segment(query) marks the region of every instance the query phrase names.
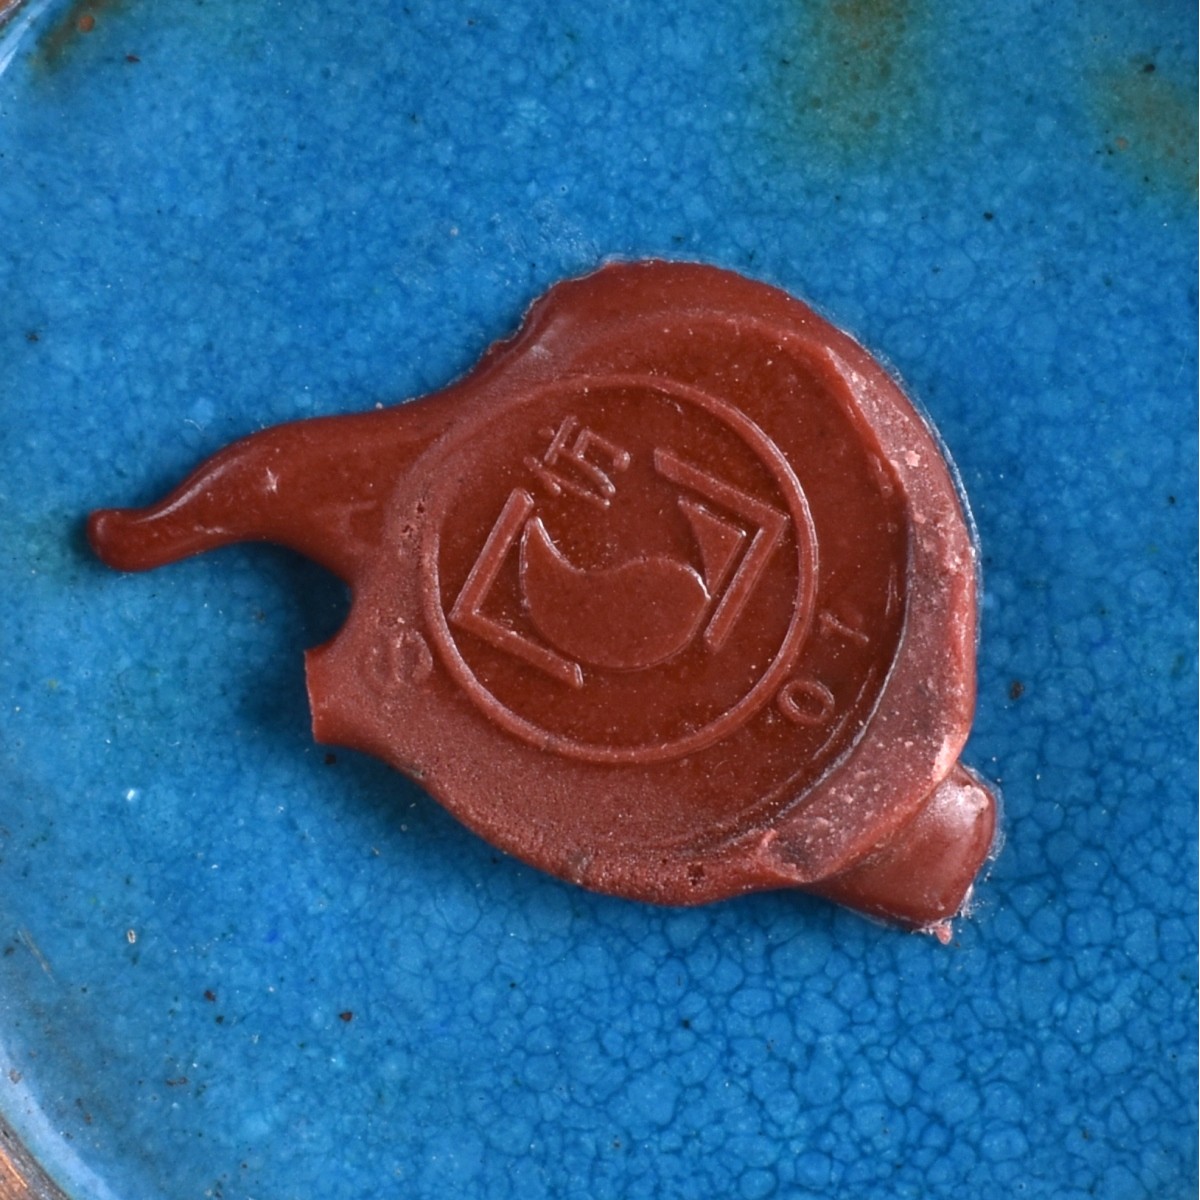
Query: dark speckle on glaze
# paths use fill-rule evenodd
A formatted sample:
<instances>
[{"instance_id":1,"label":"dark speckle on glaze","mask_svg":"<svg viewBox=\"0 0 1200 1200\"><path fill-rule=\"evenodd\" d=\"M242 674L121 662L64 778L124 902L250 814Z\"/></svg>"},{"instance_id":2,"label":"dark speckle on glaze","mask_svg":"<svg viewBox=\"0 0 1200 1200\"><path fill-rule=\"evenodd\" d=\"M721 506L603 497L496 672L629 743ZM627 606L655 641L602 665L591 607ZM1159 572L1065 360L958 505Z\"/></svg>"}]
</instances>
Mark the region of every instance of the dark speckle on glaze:
<instances>
[{"instance_id":1,"label":"dark speckle on glaze","mask_svg":"<svg viewBox=\"0 0 1200 1200\"><path fill-rule=\"evenodd\" d=\"M1136 60L1097 72L1093 84L1093 102L1104 140L1097 150L1141 188L1194 200L1197 186L1197 111L1194 79L1186 83L1170 77L1150 58Z\"/></svg>"},{"instance_id":2,"label":"dark speckle on glaze","mask_svg":"<svg viewBox=\"0 0 1200 1200\"><path fill-rule=\"evenodd\" d=\"M790 157L815 153L834 164L874 159L908 145L924 122L927 71L921 35L928 8L922 0L825 0L817 5L794 5L790 30L777 45L776 90L769 103L779 108L774 121Z\"/></svg>"},{"instance_id":3,"label":"dark speckle on glaze","mask_svg":"<svg viewBox=\"0 0 1200 1200\"><path fill-rule=\"evenodd\" d=\"M56 22L48 27L37 48L34 61L47 70L55 70L62 65L66 57L83 37L93 33L108 14L122 6L122 0L75 0L64 9ZM0 22L4 18L0 12Z\"/></svg>"}]
</instances>

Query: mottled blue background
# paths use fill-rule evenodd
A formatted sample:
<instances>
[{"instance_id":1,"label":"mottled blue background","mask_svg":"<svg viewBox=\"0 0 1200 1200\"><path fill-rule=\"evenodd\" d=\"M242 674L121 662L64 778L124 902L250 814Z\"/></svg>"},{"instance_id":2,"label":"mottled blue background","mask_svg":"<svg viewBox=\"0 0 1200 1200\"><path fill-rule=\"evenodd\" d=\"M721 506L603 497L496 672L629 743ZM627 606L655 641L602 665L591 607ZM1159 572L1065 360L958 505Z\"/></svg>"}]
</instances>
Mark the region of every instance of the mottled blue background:
<instances>
[{"instance_id":1,"label":"mottled blue background","mask_svg":"<svg viewBox=\"0 0 1200 1200\"><path fill-rule=\"evenodd\" d=\"M1195 5L904 0L383 3L358 0L101 0L28 8L0 36L0 1004L0 1110L74 1198L577 1198L937 1197L1179 1200L1196 1192L1196 18ZM1007 844L950 945L893 932L797 895L765 895L695 911L664 911L582 893L492 852L396 775L365 759L311 744L300 651L333 633L345 610L340 589L316 569L271 548L235 548L142 577L120 577L89 558L80 523L90 506L148 501L204 454L265 423L396 402L460 374L554 281L621 255L710 260L781 285L807 299L889 361L930 412L959 463L981 532L986 584L977 725L966 758L1003 787Z\"/></svg>"}]
</instances>

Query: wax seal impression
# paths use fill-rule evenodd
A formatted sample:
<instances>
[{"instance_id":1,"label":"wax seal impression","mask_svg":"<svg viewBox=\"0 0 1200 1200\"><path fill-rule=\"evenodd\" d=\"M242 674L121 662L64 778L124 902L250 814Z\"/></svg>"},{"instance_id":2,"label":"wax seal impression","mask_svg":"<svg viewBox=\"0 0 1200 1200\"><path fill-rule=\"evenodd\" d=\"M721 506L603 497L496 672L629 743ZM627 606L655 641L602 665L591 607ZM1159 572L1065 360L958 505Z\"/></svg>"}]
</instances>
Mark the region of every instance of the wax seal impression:
<instances>
[{"instance_id":1,"label":"wax seal impression","mask_svg":"<svg viewBox=\"0 0 1200 1200\"><path fill-rule=\"evenodd\" d=\"M302 421L255 434L217 454L154 507L94 512L88 532L98 556L117 568L143 570L237 539L285 543L324 564L352 586L353 608L338 635L306 656L315 737L379 755L413 777L474 831L526 861L585 887L662 904L695 904L764 888L801 887L881 918L945 934L994 843L996 803L984 784L957 762L973 716L977 557L953 474L931 430L882 367L851 339L781 291L705 265L652 262L614 265L551 289L511 340L494 346L470 375L435 395L371 413Z\"/></svg>"}]
</instances>

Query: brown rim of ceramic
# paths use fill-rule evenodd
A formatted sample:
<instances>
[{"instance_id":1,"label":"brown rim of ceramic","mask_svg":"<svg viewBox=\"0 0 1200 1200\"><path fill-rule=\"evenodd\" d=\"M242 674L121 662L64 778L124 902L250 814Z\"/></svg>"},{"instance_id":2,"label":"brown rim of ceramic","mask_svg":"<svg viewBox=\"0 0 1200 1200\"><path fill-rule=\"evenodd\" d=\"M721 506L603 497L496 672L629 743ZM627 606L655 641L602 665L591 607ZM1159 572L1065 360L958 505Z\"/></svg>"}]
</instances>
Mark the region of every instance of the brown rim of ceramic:
<instances>
[{"instance_id":1,"label":"brown rim of ceramic","mask_svg":"<svg viewBox=\"0 0 1200 1200\"><path fill-rule=\"evenodd\" d=\"M0 0L0 28L14 16L24 2L24 0Z\"/></svg>"},{"instance_id":2,"label":"brown rim of ceramic","mask_svg":"<svg viewBox=\"0 0 1200 1200\"><path fill-rule=\"evenodd\" d=\"M46 1173L33 1157L7 1122L0 1116L0 1200L68 1200L66 1194Z\"/></svg>"}]
</instances>

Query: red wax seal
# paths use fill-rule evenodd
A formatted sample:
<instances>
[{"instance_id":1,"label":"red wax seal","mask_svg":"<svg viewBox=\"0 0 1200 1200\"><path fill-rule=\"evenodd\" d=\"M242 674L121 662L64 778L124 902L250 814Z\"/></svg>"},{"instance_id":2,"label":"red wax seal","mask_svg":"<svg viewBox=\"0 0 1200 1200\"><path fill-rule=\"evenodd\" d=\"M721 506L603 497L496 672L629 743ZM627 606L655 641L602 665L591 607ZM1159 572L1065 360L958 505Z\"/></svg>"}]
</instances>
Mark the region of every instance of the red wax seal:
<instances>
[{"instance_id":1,"label":"red wax seal","mask_svg":"<svg viewBox=\"0 0 1200 1200\"><path fill-rule=\"evenodd\" d=\"M289 545L331 568L353 588L353 609L338 635L306 656L316 738L377 754L417 780L479 835L531 863L585 887L663 904L693 904L769 887L799 887L898 923L946 932L994 842L995 800L957 760L973 714L977 571L974 547L953 478L933 433L883 369L860 346L785 293L708 266L651 262L617 265L556 287L533 307L515 338L492 348L469 376L434 396L365 414L303 421L255 434L219 453L152 508L94 512L88 531L97 554L116 568L145 569L234 540L263 539Z\"/></svg>"}]
</instances>

